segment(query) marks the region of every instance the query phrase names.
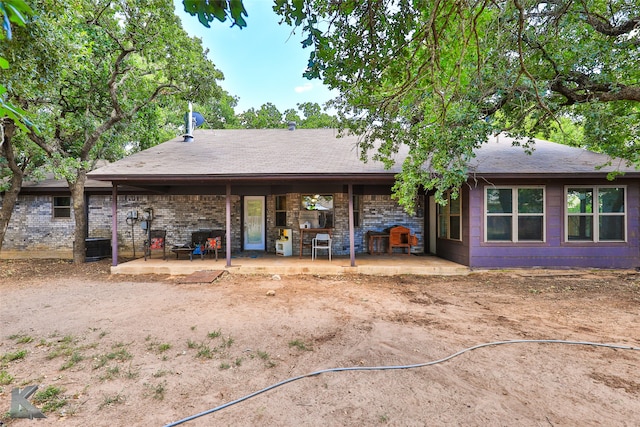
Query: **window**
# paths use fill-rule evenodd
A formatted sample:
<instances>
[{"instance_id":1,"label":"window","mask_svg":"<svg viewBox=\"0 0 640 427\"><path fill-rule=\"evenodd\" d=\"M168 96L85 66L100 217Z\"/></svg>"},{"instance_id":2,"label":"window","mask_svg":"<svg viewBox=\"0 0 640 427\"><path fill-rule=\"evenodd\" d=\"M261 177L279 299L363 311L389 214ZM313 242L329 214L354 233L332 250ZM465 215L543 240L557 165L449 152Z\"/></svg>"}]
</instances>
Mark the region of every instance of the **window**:
<instances>
[{"instance_id":1,"label":"window","mask_svg":"<svg viewBox=\"0 0 640 427\"><path fill-rule=\"evenodd\" d=\"M626 241L625 187L597 186L595 187L566 187L566 241Z\"/></svg>"},{"instance_id":2,"label":"window","mask_svg":"<svg viewBox=\"0 0 640 427\"><path fill-rule=\"evenodd\" d=\"M457 240L461 240L461 229L462 225L461 216L461 197L459 193L456 199L451 198L452 192L448 191L446 194L447 200L447 204L443 206L438 204L438 237L444 239Z\"/></svg>"},{"instance_id":3,"label":"window","mask_svg":"<svg viewBox=\"0 0 640 427\"><path fill-rule=\"evenodd\" d=\"M287 201L285 195L275 195L275 226L282 227L287 226Z\"/></svg>"},{"instance_id":4,"label":"window","mask_svg":"<svg viewBox=\"0 0 640 427\"><path fill-rule=\"evenodd\" d=\"M71 197L53 197L53 218L71 218Z\"/></svg>"},{"instance_id":5,"label":"window","mask_svg":"<svg viewBox=\"0 0 640 427\"><path fill-rule=\"evenodd\" d=\"M358 227L360 226L361 208L361 197L357 195L353 195L353 211L354 227Z\"/></svg>"},{"instance_id":6,"label":"window","mask_svg":"<svg viewBox=\"0 0 640 427\"><path fill-rule=\"evenodd\" d=\"M333 228L333 215L334 211L333 204L333 195L322 195L316 194L314 195L302 195L301 200L301 209L299 219L300 226L307 222L310 228Z\"/></svg>"},{"instance_id":7,"label":"window","mask_svg":"<svg viewBox=\"0 0 640 427\"><path fill-rule=\"evenodd\" d=\"M487 187L485 194L485 241L507 241L511 242L526 241L544 241L545 224L544 219L544 187L515 187L505 188Z\"/></svg>"}]
</instances>

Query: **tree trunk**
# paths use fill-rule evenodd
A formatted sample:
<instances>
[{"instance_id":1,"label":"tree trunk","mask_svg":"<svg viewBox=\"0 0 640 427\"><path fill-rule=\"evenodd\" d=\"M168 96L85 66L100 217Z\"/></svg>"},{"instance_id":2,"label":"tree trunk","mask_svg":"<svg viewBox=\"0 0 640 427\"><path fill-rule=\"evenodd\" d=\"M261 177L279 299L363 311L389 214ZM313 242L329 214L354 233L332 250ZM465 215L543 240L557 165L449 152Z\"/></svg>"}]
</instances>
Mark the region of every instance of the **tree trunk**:
<instances>
[{"instance_id":1,"label":"tree trunk","mask_svg":"<svg viewBox=\"0 0 640 427\"><path fill-rule=\"evenodd\" d=\"M0 210L0 251L1 253L3 243L14 208L23 182L24 172L16 163L11 140L15 130L14 122L6 119L0 124L3 128L3 134L0 149L0 153L7 159L8 165L12 172L9 186L2 199L2 206Z\"/></svg>"},{"instance_id":2,"label":"tree trunk","mask_svg":"<svg viewBox=\"0 0 640 427\"><path fill-rule=\"evenodd\" d=\"M69 188L71 192L75 224L75 231L73 251L73 260L75 264L84 263L86 258L86 250L87 224L85 196L84 192L86 180L86 169L79 170L75 182L69 182Z\"/></svg>"}]
</instances>

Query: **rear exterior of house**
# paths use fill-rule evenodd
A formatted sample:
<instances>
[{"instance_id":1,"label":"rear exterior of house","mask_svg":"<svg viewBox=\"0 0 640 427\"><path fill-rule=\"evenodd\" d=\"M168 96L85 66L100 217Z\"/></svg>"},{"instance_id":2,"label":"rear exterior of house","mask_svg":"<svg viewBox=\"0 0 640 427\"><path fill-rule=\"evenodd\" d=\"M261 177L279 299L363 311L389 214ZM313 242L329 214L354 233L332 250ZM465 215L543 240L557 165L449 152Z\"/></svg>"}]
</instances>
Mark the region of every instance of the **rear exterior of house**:
<instances>
[{"instance_id":1,"label":"rear exterior of house","mask_svg":"<svg viewBox=\"0 0 640 427\"><path fill-rule=\"evenodd\" d=\"M499 136L480 148L469 162L469 182L461 188L459 199L450 199L446 206L437 205L431 193L419 194L414 215L407 214L393 199L390 192L406 152L401 150L391 170L376 162L360 162L357 136L337 138L334 130L226 130L196 131L194 142L173 140L93 171L87 189L89 238L109 239L117 254L141 256L146 231L141 227L145 213L152 212L151 228L167 231L167 246L188 244L192 233L203 230L226 230L231 252L260 251L275 253L276 241L284 232L291 236L291 255L298 256L302 236L311 237L300 227L327 230L333 235L333 255L355 255L369 251L367 232L382 232L396 225L407 227L418 241L411 249L412 254L432 254L477 269L528 267L557 268L634 268L640 266L639 222L640 212L640 172L622 163L595 169L610 159L595 153L538 140L533 155L527 155L521 147L512 147L512 140ZM48 246L71 254L72 211L66 219L55 214L64 212L64 185L57 189L24 189L5 240L2 256L23 251L39 251ZM607 173L616 170L625 172L614 180L606 179ZM302 255L311 256L305 245Z\"/></svg>"},{"instance_id":2,"label":"rear exterior of house","mask_svg":"<svg viewBox=\"0 0 640 427\"><path fill-rule=\"evenodd\" d=\"M640 267L640 252L639 237L640 187L637 179L566 179L496 179L491 182L463 189L461 200L455 203L461 205L459 220L452 221L458 228L451 236L439 229L435 253L441 257L477 269L522 268L610 268L623 269ZM440 220L440 227L447 222Z\"/></svg>"}]
</instances>

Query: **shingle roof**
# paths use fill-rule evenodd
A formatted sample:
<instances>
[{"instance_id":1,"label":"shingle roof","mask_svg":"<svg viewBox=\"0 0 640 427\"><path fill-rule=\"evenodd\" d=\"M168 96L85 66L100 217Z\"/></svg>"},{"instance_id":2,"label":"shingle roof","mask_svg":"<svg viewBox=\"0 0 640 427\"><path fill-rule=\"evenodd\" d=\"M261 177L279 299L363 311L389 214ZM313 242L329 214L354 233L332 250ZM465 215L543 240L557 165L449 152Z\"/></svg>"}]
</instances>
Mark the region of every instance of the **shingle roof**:
<instances>
[{"instance_id":1,"label":"shingle roof","mask_svg":"<svg viewBox=\"0 0 640 427\"><path fill-rule=\"evenodd\" d=\"M337 131L330 129L298 129L294 131L276 129L258 130L195 130L193 142L184 142L182 138L177 138L133 155L91 172L88 177L101 180L124 181L156 177L181 179L215 177L283 177L316 176L325 178L332 176L350 176L391 177L400 171L407 150L398 154L396 164L388 171L381 162L371 160L366 163L360 161L356 136L337 137ZM626 172L638 173L637 169L625 167L623 162L597 171L596 167L609 161L608 156L545 141L536 140L534 155L527 155L521 147L513 147L511 138L500 136L491 140L476 151L476 157L469 162L470 171L479 174L497 175L530 174L603 174L617 168Z\"/></svg>"},{"instance_id":2,"label":"shingle roof","mask_svg":"<svg viewBox=\"0 0 640 427\"><path fill-rule=\"evenodd\" d=\"M564 174L577 175L604 175L615 170L627 173L638 174L640 170L627 166L624 160L618 159L612 159L606 155L547 141L535 139L534 150L531 155L527 154L523 147L513 145L513 139L499 134L476 151L476 157L469 162L469 171L482 175L523 175L527 174L542 175L560 175ZM598 168L609 162L612 161L611 165Z\"/></svg>"},{"instance_id":3,"label":"shingle roof","mask_svg":"<svg viewBox=\"0 0 640 427\"><path fill-rule=\"evenodd\" d=\"M300 174L318 175L337 174L393 174L400 171L400 164L390 170L385 170L383 163L371 161L364 163L359 160L356 137L352 136L337 138L337 131L330 129L300 129L293 131L276 129L252 130L198 130L194 132L194 142L186 142L179 138L163 143L91 172L93 179L108 176L142 176L146 175L181 176L191 175L200 177L214 175L225 175L230 176Z\"/></svg>"}]
</instances>

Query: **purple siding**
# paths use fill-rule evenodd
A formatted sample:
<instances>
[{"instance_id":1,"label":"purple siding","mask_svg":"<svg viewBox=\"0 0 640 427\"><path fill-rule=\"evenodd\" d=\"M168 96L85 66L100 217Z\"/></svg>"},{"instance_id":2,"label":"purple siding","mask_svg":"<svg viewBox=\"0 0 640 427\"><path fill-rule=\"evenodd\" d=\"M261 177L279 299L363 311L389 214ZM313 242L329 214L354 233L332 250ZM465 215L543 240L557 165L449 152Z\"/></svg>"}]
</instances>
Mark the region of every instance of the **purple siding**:
<instances>
[{"instance_id":1,"label":"purple siding","mask_svg":"<svg viewBox=\"0 0 640 427\"><path fill-rule=\"evenodd\" d=\"M463 263L473 268L521 268L532 267L565 268L611 268L620 269L640 267L640 219L640 185L637 180L621 179L614 182L603 180L569 180L536 180L500 182L493 180L493 184L503 186L544 185L546 200L545 212L546 230L546 242L534 243L484 242L484 185L466 191L469 209L465 209L463 221L468 222L469 226L463 226L463 242L457 246L469 248L468 262ZM564 185L625 185L627 189L626 209L627 242L600 242L596 243L582 242L564 242ZM451 248L452 244L443 245L438 241L438 255L457 262L465 258Z\"/></svg>"}]
</instances>

